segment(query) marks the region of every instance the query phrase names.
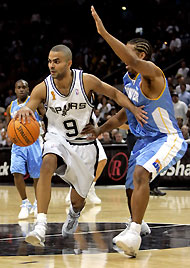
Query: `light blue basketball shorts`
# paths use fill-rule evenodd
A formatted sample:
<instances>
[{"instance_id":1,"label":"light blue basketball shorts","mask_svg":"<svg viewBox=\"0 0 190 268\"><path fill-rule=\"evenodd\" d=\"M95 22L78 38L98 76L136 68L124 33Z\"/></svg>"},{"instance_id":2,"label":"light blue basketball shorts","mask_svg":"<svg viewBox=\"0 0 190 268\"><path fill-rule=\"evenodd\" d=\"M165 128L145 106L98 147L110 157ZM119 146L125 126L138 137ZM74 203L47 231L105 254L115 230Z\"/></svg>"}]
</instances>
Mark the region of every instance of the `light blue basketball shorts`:
<instances>
[{"instance_id":1,"label":"light blue basketball shorts","mask_svg":"<svg viewBox=\"0 0 190 268\"><path fill-rule=\"evenodd\" d=\"M10 170L12 174L17 173L23 174L24 175L28 172L31 178L39 178L40 174L40 170L42 162L42 154L40 144L38 139L35 143L29 146L25 147L21 147L14 144L12 145L11 156L11 163Z\"/></svg>"},{"instance_id":2,"label":"light blue basketball shorts","mask_svg":"<svg viewBox=\"0 0 190 268\"><path fill-rule=\"evenodd\" d=\"M184 139L181 133L174 134L168 134L170 135L163 134L158 137L150 137L139 139L137 140L133 149L130 156L129 161L128 170L126 180L126 189L131 188L129 189L134 189L133 180L133 175L136 165L144 167L147 171L151 173L152 175L151 181L158 175L162 172L166 170L177 163L177 161L181 159L185 153L187 149L187 144Z\"/></svg>"}]
</instances>

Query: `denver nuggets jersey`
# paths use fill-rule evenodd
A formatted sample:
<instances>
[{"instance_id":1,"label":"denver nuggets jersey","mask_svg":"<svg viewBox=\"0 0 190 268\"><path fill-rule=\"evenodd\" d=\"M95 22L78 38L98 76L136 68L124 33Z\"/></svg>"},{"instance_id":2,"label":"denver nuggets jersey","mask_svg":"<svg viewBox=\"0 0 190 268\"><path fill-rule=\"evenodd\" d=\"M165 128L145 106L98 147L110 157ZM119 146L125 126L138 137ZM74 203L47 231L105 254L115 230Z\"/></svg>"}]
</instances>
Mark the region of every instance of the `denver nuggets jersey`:
<instances>
[{"instance_id":1,"label":"denver nuggets jersey","mask_svg":"<svg viewBox=\"0 0 190 268\"><path fill-rule=\"evenodd\" d=\"M51 133L58 133L69 141L81 141L85 139L83 135L80 134L83 129L88 122L89 124L92 112L94 106L89 101L84 89L83 82L83 71L79 70L73 69L73 78L69 93L67 96L64 95L59 92L54 83L52 76L50 75L46 77L45 82L47 89L47 101L46 99L47 110L46 114L48 121L47 131Z\"/></svg>"},{"instance_id":2,"label":"denver nuggets jersey","mask_svg":"<svg viewBox=\"0 0 190 268\"><path fill-rule=\"evenodd\" d=\"M163 91L157 99L148 99L142 92L140 88L141 75L139 73L134 80L130 78L128 72L123 76L124 86L124 92L128 97L134 104L135 106L139 106L144 105L144 109L147 113L148 118L147 123L142 126L138 123L134 115L130 111L126 110L129 126L131 131L135 136L140 137L154 137L161 134L168 134L179 133L181 132L177 124L174 114L174 110L172 101L170 93L168 87L167 81L165 78L165 85Z\"/></svg>"},{"instance_id":3,"label":"denver nuggets jersey","mask_svg":"<svg viewBox=\"0 0 190 268\"><path fill-rule=\"evenodd\" d=\"M19 104L17 99L11 102L10 113L11 118L13 118L16 113L21 107L25 106L28 101L29 101L30 97L28 96L24 103ZM37 121L39 122L40 121L40 117L38 113L36 112L35 111L35 116Z\"/></svg>"},{"instance_id":4,"label":"denver nuggets jersey","mask_svg":"<svg viewBox=\"0 0 190 268\"><path fill-rule=\"evenodd\" d=\"M10 170L12 174L15 173L19 173L25 175L28 171L29 173L31 178L39 178L40 173L40 169L42 161L42 156L41 149L39 141L39 139L37 139L32 145L24 147L21 147L13 143L12 145L11 156L11 163ZM15 114L21 107L25 106L28 101L29 101L30 97L28 96L24 103L20 104L19 104L17 99L11 102L10 112L11 118L13 118ZM35 116L37 121L39 122L40 118L39 114L35 111Z\"/></svg>"}]
</instances>

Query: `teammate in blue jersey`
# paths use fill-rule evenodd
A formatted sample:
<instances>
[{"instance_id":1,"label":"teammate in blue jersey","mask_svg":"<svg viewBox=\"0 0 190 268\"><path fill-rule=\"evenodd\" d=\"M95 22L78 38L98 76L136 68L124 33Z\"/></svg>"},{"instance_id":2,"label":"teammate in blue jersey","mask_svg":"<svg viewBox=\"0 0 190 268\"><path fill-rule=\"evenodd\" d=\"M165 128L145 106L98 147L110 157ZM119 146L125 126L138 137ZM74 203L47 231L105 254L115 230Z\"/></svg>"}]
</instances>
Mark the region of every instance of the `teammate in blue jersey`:
<instances>
[{"instance_id":1,"label":"teammate in blue jersey","mask_svg":"<svg viewBox=\"0 0 190 268\"><path fill-rule=\"evenodd\" d=\"M24 180L24 175L29 172L30 177L33 178L35 191L36 191L36 187L40 172L40 169L42 160L42 156L40 144L38 139L35 143L29 146L25 147L21 147L14 144L12 145L11 156L11 163L10 170L14 177L14 182L17 189L22 200L21 209L18 216L18 219L24 219L28 218L29 214L33 212L36 217L37 214L37 202L35 199L33 206L27 198L25 181ZM10 120L14 117L15 113L22 107L26 105L30 98L29 95L29 87L27 81L20 79L15 84L15 91L17 99L11 102L11 103L7 108L7 125ZM39 105L39 112L43 116L45 112L43 105ZM38 112L35 112L35 116L38 122L41 119Z\"/></svg>"},{"instance_id":2,"label":"teammate in blue jersey","mask_svg":"<svg viewBox=\"0 0 190 268\"><path fill-rule=\"evenodd\" d=\"M89 125L84 129L83 133L93 133L93 139L101 133L118 127L128 120L129 126L132 133L138 138L130 157L126 183L127 194L129 199L129 208L132 220L129 226L120 234L114 239L118 247L124 250L125 253L132 256L136 256L141 244L141 238L140 233L142 230L142 221L148 204L150 191L149 186L149 182L155 178L160 173L176 163L183 156L187 149L187 145L179 128L175 119L173 106L166 79L160 68L150 61L151 55L151 45L147 40L139 38L131 40L126 45L121 42L108 33L92 5L91 9L92 15L95 21L98 32L110 46L116 54L127 66L128 72L124 78L124 92L133 103L137 106L144 105L148 116L147 123L142 126L137 121L131 112L124 108L119 111L116 115L111 118L103 125L96 129ZM134 80L130 77L129 73L135 75Z\"/></svg>"}]
</instances>

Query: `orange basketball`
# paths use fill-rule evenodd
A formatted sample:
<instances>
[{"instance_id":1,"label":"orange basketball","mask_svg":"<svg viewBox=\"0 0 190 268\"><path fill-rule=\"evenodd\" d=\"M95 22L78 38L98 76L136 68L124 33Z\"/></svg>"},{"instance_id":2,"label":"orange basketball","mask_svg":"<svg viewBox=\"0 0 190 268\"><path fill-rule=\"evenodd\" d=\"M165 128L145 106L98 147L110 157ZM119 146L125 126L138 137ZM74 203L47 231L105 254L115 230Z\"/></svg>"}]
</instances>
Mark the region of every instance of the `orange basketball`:
<instances>
[{"instance_id":1,"label":"orange basketball","mask_svg":"<svg viewBox=\"0 0 190 268\"><path fill-rule=\"evenodd\" d=\"M40 133L40 129L39 124L31 115L30 117L30 123L28 123L27 118L25 125L23 122L19 122L18 118L15 120L14 118L10 121L7 129L7 133L11 141L15 144L19 146L24 147L28 146L34 143L38 138Z\"/></svg>"}]
</instances>

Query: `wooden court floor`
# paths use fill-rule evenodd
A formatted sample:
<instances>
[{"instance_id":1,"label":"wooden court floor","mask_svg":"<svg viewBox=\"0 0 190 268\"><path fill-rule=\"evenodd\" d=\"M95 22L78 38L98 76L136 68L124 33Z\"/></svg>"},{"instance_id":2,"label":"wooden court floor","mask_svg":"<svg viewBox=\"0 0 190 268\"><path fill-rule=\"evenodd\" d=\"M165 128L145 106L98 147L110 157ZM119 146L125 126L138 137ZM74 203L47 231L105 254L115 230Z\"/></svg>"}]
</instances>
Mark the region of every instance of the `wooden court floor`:
<instances>
[{"instance_id":1,"label":"wooden court floor","mask_svg":"<svg viewBox=\"0 0 190 268\"><path fill-rule=\"evenodd\" d=\"M125 223L129 216L126 203L125 190L123 187L96 187L97 195L102 199L102 204L95 206L88 203L80 216L79 227L73 236L66 238L61 237L61 230L62 224L65 220L69 205L65 203L65 198L68 192L68 187L52 187L52 197L48 213L48 229L46 240L45 248L40 248L29 245L24 242L24 236L32 227L35 220L32 215L26 220L18 221L17 217L20 209L20 200L17 192L15 186L0 186L0 203L1 207L0 220L0 268L18 267L37 268L58 268L65 267L70 268L74 267L85 268L110 268L131 267L135 268L180 267L190 267L190 192L178 190L166 190L167 195L162 197L150 197L149 205L145 216L145 220L150 225L152 233L148 236L143 238L141 247L137 258L131 258L123 254L124 253L112 244L112 238L125 228ZM34 194L32 186L28 186L27 191L30 201L34 201Z\"/></svg>"}]
</instances>

